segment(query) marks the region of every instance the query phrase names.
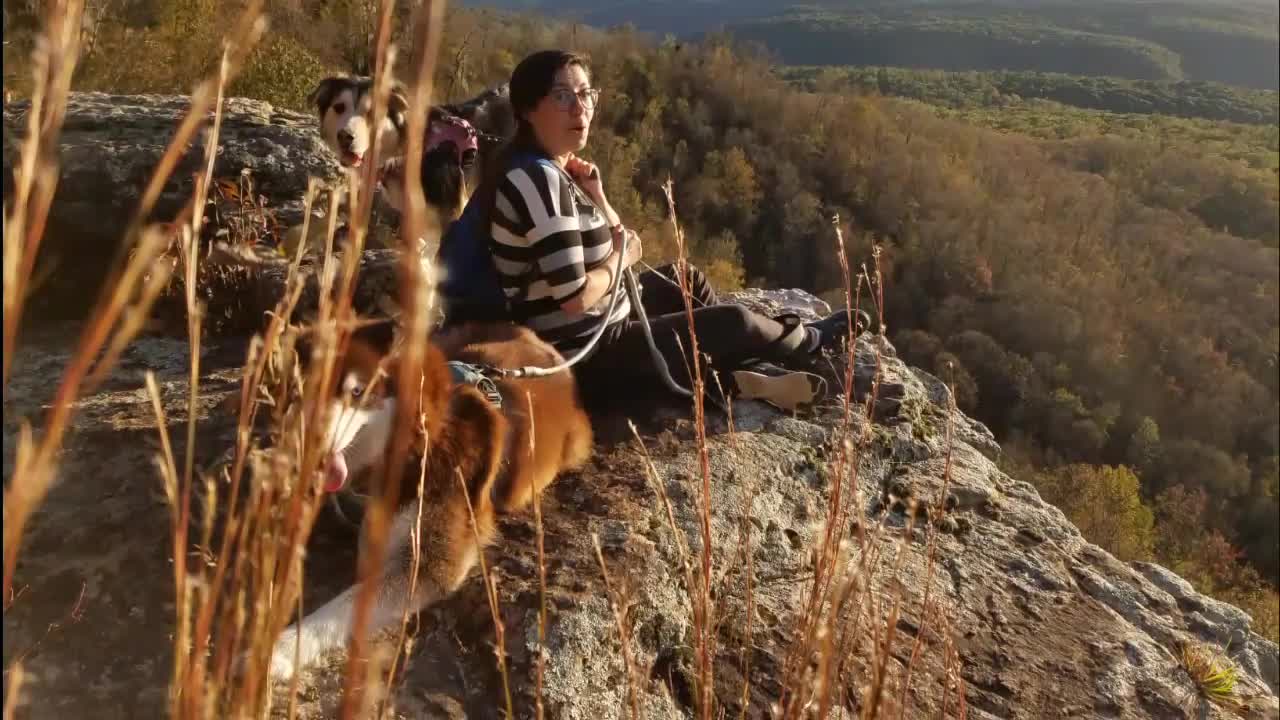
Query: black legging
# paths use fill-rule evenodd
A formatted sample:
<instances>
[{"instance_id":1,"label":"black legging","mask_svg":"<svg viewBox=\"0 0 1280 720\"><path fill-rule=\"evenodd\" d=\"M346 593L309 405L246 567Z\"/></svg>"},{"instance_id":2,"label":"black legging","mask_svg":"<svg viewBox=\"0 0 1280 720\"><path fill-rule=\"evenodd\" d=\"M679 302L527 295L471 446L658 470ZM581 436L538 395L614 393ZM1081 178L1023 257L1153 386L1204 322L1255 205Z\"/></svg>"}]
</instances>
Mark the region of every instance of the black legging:
<instances>
[{"instance_id":1,"label":"black legging","mask_svg":"<svg viewBox=\"0 0 1280 720\"><path fill-rule=\"evenodd\" d=\"M779 321L760 315L736 303L720 304L706 276L694 266L687 265L693 320L704 370L709 355L712 368L723 373L754 359L780 359L796 351L804 332L792 332ZM656 346L665 359L672 378L685 387L690 388L689 370L692 366L688 354L692 348L684 301L678 285L675 264L668 264L640 274L641 296ZM607 330L592 354L575 368L580 381L587 385L620 383L660 379L637 310L633 307L630 316L619 329Z\"/></svg>"}]
</instances>

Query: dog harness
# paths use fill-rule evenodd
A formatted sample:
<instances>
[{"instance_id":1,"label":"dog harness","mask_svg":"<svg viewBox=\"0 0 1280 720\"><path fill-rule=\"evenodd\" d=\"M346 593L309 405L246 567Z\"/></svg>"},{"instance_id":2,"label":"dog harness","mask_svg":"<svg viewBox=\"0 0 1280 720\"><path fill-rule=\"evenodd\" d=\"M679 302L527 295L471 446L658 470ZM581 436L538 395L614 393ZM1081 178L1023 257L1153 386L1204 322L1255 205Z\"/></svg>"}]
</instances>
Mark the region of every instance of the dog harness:
<instances>
[{"instance_id":1,"label":"dog harness","mask_svg":"<svg viewBox=\"0 0 1280 720\"><path fill-rule=\"evenodd\" d=\"M473 386L483 394L490 404L497 408L502 408L502 397L495 382L485 371L489 369L479 365L466 363L459 361L449 361L448 365L455 383Z\"/></svg>"},{"instance_id":2,"label":"dog harness","mask_svg":"<svg viewBox=\"0 0 1280 720\"><path fill-rule=\"evenodd\" d=\"M478 150L478 134L475 128L466 120L456 116L446 115L431 120L428 131L424 152L428 152L447 141L454 144L460 161L467 150Z\"/></svg>"}]
</instances>

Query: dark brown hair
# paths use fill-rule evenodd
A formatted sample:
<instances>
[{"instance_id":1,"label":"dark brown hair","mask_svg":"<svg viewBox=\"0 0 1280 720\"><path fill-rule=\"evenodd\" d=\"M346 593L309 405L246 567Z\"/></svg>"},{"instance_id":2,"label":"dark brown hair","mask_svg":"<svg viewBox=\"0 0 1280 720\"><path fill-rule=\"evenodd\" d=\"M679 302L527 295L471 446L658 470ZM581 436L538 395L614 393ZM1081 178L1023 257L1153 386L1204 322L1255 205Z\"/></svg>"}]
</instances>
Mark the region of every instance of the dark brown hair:
<instances>
[{"instance_id":1,"label":"dark brown hair","mask_svg":"<svg viewBox=\"0 0 1280 720\"><path fill-rule=\"evenodd\" d=\"M555 49L538 51L527 56L513 70L508 87L509 99L515 120L516 130L511 140L498 152L494 162L486 169L484 178L475 191L472 201L480 203L486 234L492 225L491 219L498 186L509 170L512 159L519 153L526 152L547 155L547 151L539 144L532 126L525 117L550 93L557 73L563 68L576 65L582 68L590 78L591 73L586 56L575 52Z\"/></svg>"}]
</instances>

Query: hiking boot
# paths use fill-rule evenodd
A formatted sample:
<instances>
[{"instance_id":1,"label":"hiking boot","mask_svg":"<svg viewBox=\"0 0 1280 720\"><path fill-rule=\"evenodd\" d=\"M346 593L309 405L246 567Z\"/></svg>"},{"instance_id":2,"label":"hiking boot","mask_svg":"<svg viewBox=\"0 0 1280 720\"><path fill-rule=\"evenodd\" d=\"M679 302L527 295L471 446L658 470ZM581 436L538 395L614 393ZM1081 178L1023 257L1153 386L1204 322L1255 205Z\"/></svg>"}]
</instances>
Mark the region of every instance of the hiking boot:
<instances>
[{"instance_id":1,"label":"hiking boot","mask_svg":"<svg viewBox=\"0 0 1280 720\"><path fill-rule=\"evenodd\" d=\"M738 390L738 398L760 400L787 411L795 411L799 406L812 404L824 398L826 393L826 381L817 374L788 370L769 363L759 362L732 373L734 383Z\"/></svg>"},{"instance_id":2,"label":"hiking boot","mask_svg":"<svg viewBox=\"0 0 1280 720\"><path fill-rule=\"evenodd\" d=\"M862 332L869 330L871 325L869 313L860 309L855 311L856 315L851 315L847 309L841 309L819 320L804 324L806 328L814 328L819 334L818 344L815 350L839 347L841 340L848 337L851 318L856 318L856 323L854 335L855 339Z\"/></svg>"}]
</instances>

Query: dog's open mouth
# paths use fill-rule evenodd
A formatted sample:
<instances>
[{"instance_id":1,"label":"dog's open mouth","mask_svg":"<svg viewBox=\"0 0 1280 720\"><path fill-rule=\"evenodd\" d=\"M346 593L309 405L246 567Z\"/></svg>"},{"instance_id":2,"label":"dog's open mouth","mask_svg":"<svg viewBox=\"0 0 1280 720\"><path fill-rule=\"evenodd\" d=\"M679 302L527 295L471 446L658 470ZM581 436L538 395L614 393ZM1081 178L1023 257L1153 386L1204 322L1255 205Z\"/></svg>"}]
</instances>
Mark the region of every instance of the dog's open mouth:
<instances>
[{"instance_id":1,"label":"dog's open mouth","mask_svg":"<svg viewBox=\"0 0 1280 720\"><path fill-rule=\"evenodd\" d=\"M363 162L363 155L349 151L345 151L342 155L343 164L347 165L349 167L358 168L362 166Z\"/></svg>"},{"instance_id":2,"label":"dog's open mouth","mask_svg":"<svg viewBox=\"0 0 1280 720\"><path fill-rule=\"evenodd\" d=\"M345 486L348 476L348 465L344 454L340 451L335 451L326 458L323 470L323 489L327 492L337 492Z\"/></svg>"}]
</instances>

